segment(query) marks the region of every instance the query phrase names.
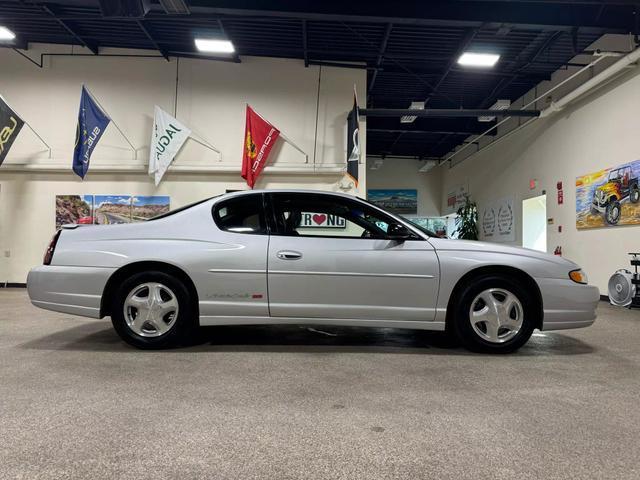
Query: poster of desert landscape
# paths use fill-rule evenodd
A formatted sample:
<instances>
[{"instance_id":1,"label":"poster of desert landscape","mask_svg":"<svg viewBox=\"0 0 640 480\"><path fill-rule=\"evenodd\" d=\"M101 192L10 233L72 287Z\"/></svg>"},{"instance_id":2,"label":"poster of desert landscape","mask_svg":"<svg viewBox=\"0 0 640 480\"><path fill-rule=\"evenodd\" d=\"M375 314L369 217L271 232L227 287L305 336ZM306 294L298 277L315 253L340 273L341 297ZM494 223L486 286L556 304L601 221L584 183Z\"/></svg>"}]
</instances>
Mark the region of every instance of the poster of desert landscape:
<instances>
[{"instance_id":1,"label":"poster of desert landscape","mask_svg":"<svg viewBox=\"0 0 640 480\"><path fill-rule=\"evenodd\" d=\"M609 227L627 225L640 225L640 188L638 181L640 174L640 160L631 162L576 177L576 228L583 229Z\"/></svg>"},{"instance_id":2,"label":"poster of desert landscape","mask_svg":"<svg viewBox=\"0 0 640 480\"><path fill-rule=\"evenodd\" d=\"M137 222L144 221L162 214L168 213L170 210L170 196L133 196L131 204L131 222Z\"/></svg>"},{"instance_id":3,"label":"poster of desert landscape","mask_svg":"<svg viewBox=\"0 0 640 480\"><path fill-rule=\"evenodd\" d=\"M91 224L94 222L93 215L93 209L94 199L93 195L58 195L55 197L56 215L55 221L57 229L66 224Z\"/></svg>"}]
</instances>

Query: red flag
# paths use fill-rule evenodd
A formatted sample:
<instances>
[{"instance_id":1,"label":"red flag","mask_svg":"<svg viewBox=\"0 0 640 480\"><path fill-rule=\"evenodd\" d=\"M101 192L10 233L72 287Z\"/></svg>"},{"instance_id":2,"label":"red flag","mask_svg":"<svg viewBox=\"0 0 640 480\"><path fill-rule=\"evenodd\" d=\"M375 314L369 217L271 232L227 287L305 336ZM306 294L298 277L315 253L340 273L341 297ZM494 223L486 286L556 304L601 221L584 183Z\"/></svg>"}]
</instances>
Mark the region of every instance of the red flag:
<instances>
[{"instance_id":1,"label":"red flag","mask_svg":"<svg viewBox=\"0 0 640 480\"><path fill-rule=\"evenodd\" d=\"M246 121L245 134L243 146L242 171L242 177L246 180L248 185L253 188L258 177L262 171L266 163L268 156L280 133L281 132L255 112L251 107L247 105L246 110Z\"/></svg>"}]
</instances>

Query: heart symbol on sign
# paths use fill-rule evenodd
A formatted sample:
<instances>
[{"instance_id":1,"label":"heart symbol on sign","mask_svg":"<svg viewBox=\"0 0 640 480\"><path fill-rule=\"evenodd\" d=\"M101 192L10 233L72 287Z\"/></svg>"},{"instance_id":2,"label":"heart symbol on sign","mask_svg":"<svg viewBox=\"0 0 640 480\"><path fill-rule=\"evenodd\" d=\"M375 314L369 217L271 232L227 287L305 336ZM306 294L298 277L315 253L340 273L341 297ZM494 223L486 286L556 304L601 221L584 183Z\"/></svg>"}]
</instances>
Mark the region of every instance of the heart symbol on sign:
<instances>
[{"instance_id":1,"label":"heart symbol on sign","mask_svg":"<svg viewBox=\"0 0 640 480\"><path fill-rule=\"evenodd\" d=\"M327 218L325 214L314 214L312 218L314 222L318 225L320 225L325 222L326 218Z\"/></svg>"}]
</instances>

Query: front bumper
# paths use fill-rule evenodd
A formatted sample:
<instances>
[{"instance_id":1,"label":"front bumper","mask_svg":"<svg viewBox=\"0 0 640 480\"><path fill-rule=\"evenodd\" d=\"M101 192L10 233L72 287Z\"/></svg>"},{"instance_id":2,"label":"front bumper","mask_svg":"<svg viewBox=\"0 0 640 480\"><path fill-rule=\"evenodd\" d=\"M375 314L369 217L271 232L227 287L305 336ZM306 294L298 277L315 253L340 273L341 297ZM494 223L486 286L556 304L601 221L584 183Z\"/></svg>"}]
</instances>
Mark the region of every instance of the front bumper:
<instances>
[{"instance_id":1,"label":"front bumper","mask_svg":"<svg viewBox=\"0 0 640 480\"><path fill-rule=\"evenodd\" d=\"M98 267L81 267L42 265L31 270L28 275L27 282L27 288L30 299L33 305L48 310L94 318L100 318L100 304L105 285L115 269Z\"/></svg>"},{"instance_id":2,"label":"front bumper","mask_svg":"<svg viewBox=\"0 0 640 480\"><path fill-rule=\"evenodd\" d=\"M536 279L542 295L544 315L542 330L556 330L586 327L594 323L596 316L596 309L601 296L599 290L596 286L579 284L567 279Z\"/></svg>"}]
</instances>

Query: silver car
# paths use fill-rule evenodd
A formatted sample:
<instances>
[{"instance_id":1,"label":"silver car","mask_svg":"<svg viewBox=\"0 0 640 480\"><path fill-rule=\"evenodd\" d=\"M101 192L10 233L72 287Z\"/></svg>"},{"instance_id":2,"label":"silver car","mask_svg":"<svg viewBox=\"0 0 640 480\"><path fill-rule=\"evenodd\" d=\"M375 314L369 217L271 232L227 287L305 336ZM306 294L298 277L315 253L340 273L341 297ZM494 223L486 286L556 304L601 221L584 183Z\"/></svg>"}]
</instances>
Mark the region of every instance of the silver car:
<instances>
[{"instance_id":1,"label":"silver car","mask_svg":"<svg viewBox=\"0 0 640 480\"><path fill-rule=\"evenodd\" d=\"M201 325L254 324L315 324L405 328L445 331L455 334L465 346L475 351L510 352L525 344L535 329L552 330L584 327L593 324L599 293L576 264L559 257L530 250L481 242L444 239L359 198L337 193L286 190L255 191L224 194L174 211L144 223L101 226L66 226L57 232L45 254L44 264L29 271L28 290L32 303L41 308L95 318L110 316L114 327L123 340L139 348L161 348L180 344Z\"/></svg>"}]
</instances>

